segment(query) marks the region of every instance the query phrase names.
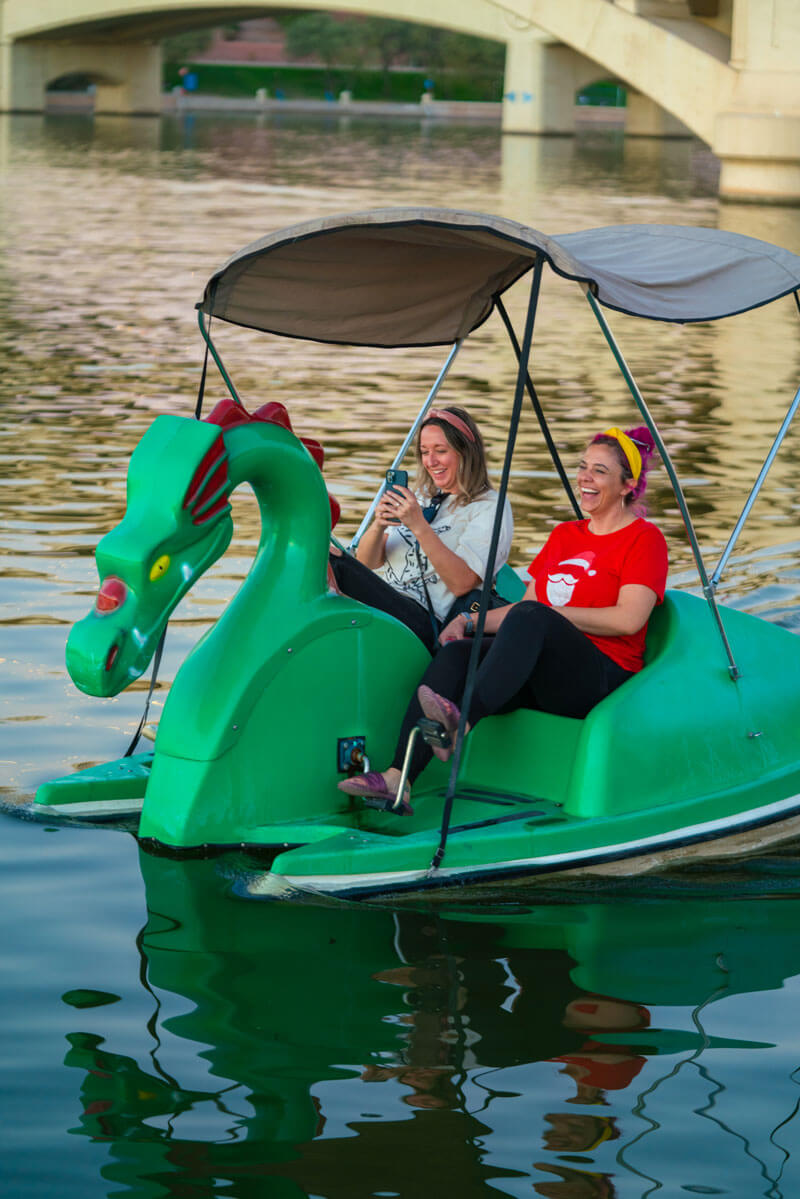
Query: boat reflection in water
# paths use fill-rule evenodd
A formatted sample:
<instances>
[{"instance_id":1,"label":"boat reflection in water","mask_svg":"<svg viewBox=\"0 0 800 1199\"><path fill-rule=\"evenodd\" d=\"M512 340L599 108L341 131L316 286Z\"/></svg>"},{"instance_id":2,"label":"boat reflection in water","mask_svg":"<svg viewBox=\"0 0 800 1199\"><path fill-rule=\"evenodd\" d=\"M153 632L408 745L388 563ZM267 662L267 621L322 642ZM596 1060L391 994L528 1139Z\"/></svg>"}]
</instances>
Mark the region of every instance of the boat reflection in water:
<instances>
[{"instance_id":1,"label":"boat reflection in water","mask_svg":"<svg viewBox=\"0 0 800 1199\"><path fill-rule=\"evenodd\" d=\"M81 1116L71 1132L109 1145L101 1176L120 1185L117 1194L311 1196L538 1194L566 1198L684 1193L787 1196L798 1193L797 1137L798 1077L791 980L800 970L800 899L793 896L737 899L685 895L677 899L614 898L591 902L401 910L336 903L265 903L237 897L235 867L223 878L220 861L178 861L141 854L149 916L140 936L142 984L151 1009L145 1046L123 1052L89 1030L71 1033L65 1064L81 1071Z\"/></svg>"}]
</instances>

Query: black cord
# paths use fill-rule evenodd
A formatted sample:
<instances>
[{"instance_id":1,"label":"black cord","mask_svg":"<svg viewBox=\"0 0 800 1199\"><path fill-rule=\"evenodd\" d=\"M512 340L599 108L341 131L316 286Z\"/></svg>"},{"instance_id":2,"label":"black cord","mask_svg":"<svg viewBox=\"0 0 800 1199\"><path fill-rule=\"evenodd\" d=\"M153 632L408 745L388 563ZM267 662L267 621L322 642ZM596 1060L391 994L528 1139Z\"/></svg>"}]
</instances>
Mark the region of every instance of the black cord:
<instances>
[{"instance_id":1,"label":"black cord","mask_svg":"<svg viewBox=\"0 0 800 1199\"><path fill-rule=\"evenodd\" d=\"M167 626L165 624L154 655L152 672L149 689L146 699L144 710L135 734L123 757L131 756L139 740L147 718L150 704L155 687L166 635Z\"/></svg>"},{"instance_id":2,"label":"black cord","mask_svg":"<svg viewBox=\"0 0 800 1199\"><path fill-rule=\"evenodd\" d=\"M195 419L200 420L201 416L207 373L208 360L209 356L210 332L212 318L209 314L208 326L205 332L205 353L195 410Z\"/></svg>"},{"instance_id":3,"label":"black cord","mask_svg":"<svg viewBox=\"0 0 800 1199\"><path fill-rule=\"evenodd\" d=\"M530 397L538 421L553 462L574 511L576 518L580 519L583 515L574 493L570 482L562 463L550 431L539 399L528 370L526 368L526 388ZM499 295L496 299L496 306L505 326L519 365L520 359L520 347L506 310Z\"/></svg>"},{"instance_id":4,"label":"black cord","mask_svg":"<svg viewBox=\"0 0 800 1199\"><path fill-rule=\"evenodd\" d=\"M501 480L485 575L481 593L481 600L474 640L470 655L455 746L443 813L439 845L431 862L431 869L437 869L444 857L460 762L467 716L473 693L490 592L492 587L497 550L504 511L512 458L520 419L528 363L530 355L544 259L539 255L534 266L521 355Z\"/></svg>"}]
</instances>

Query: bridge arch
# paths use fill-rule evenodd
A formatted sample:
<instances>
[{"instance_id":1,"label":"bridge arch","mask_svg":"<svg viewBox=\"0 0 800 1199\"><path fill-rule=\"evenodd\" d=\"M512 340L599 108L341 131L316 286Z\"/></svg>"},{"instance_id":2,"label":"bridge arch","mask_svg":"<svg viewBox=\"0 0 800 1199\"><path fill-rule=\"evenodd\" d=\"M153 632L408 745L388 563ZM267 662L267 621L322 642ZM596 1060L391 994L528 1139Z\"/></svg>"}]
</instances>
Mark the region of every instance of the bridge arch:
<instances>
[{"instance_id":1,"label":"bridge arch","mask_svg":"<svg viewBox=\"0 0 800 1199\"><path fill-rule=\"evenodd\" d=\"M583 81L596 70L618 77L678 117L705 140L710 140L705 103L694 104L670 85L670 71L663 61L675 53L675 43L687 47L679 38L607 0L282 0L281 9L331 8L340 11L413 21L505 42L511 59L504 92L524 105L536 98L535 111L515 110L510 100L506 126L528 132L564 132L564 117L546 114L566 105L547 104L545 94L566 90L558 83L567 65L570 81ZM222 23L263 14L276 5L199 0L62 0L57 6L40 0L5 0L0 7L2 41L26 45L29 57L46 42L60 47L62 59L67 53L67 43L78 46L153 43L173 32L205 24ZM708 74L708 47L686 49L698 58L698 78ZM725 37L708 30L705 41L716 37L719 54ZM568 63L570 50L578 58Z\"/></svg>"},{"instance_id":2,"label":"bridge arch","mask_svg":"<svg viewBox=\"0 0 800 1199\"><path fill-rule=\"evenodd\" d=\"M705 21L692 17L699 0L279 0L279 5L219 0L58 0L1 0L0 5L0 109L41 110L45 81L67 71L105 69L125 82L98 88L96 111L160 112L160 39L178 30L265 14L272 8L324 8L414 21L500 40L507 48L503 128L510 132L572 132L572 97L588 71L619 78L637 95L674 117L713 148L723 162L721 191L767 198L800 199L800 11L796 5L771 3L769 21L754 0L731 0L721 11L733 13L728 31L723 20Z\"/></svg>"}]
</instances>

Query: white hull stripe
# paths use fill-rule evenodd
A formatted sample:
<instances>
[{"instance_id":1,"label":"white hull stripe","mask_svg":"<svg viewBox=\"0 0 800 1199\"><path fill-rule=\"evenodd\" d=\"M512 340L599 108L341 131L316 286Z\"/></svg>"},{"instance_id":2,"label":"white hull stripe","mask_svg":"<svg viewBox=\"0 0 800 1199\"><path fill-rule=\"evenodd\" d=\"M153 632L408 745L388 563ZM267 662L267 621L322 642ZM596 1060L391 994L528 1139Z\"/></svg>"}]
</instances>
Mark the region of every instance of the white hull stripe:
<instances>
[{"instance_id":1,"label":"white hull stripe","mask_svg":"<svg viewBox=\"0 0 800 1199\"><path fill-rule=\"evenodd\" d=\"M33 804L32 813L56 817L83 817L111 815L127 815L141 812L143 805L143 798L128 800L115 800L93 801L47 805L43 804Z\"/></svg>"},{"instance_id":2,"label":"white hull stripe","mask_svg":"<svg viewBox=\"0 0 800 1199\"><path fill-rule=\"evenodd\" d=\"M452 868L427 869L423 871L399 871L364 874L336 875L277 875L272 877L294 888L327 891L349 891L359 889L388 889L394 886L488 874L506 874L527 871L550 871L556 868L569 868L599 860L632 856L637 853L667 848L671 845L707 839L716 839L726 834L772 822L795 811L800 812L800 796L795 795L781 801L729 817L713 820L648 837L571 852Z\"/></svg>"}]
</instances>

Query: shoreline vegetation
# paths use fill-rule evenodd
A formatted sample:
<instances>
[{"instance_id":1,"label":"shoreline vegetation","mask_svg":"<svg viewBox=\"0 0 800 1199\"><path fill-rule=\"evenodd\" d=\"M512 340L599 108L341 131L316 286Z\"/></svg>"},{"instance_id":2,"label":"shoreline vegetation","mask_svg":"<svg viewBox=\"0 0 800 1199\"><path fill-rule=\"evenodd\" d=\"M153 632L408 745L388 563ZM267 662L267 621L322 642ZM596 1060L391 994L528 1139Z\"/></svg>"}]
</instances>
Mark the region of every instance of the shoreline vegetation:
<instances>
[{"instance_id":1,"label":"shoreline vegetation","mask_svg":"<svg viewBox=\"0 0 800 1199\"><path fill-rule=\"evenodd\" d=\"M166 62L163 71L162 112L186 112L203 110L272 112L279 111L331 112L365 115L398 115L500 121L502 111L502 77L493 72L469 74L446 70L433 76L418 68L402 68L332 67L309 65L237 63L191 60L183 63ZM576 95L576 119L612 125L624 123L626 92L612 82L600 82ZM47 111L91 111L94 106L94 89L88 81L66 76L46 93Z\"/></svg>"},{"instance_id":2,"label":"shoreline vegetation","mask_svg":"<svg viewBox=\"0 0 800 1199\"><path fill-rule=\"evenodd\" d=\"M502 73L478 72L472 75L457 70L447 70L433 74L421 68L329 67L322 65L267 64L191 61L184 63L165 63L162 79L166 93L178 87L186 91L231 98L252 97L263 90L269 99L334 101L343 93L349 93L354 100L402 103L418 103L423 95L432 95L437 99L455 101L501 102L503 86Z\"/></svg>"}]
</instances>

